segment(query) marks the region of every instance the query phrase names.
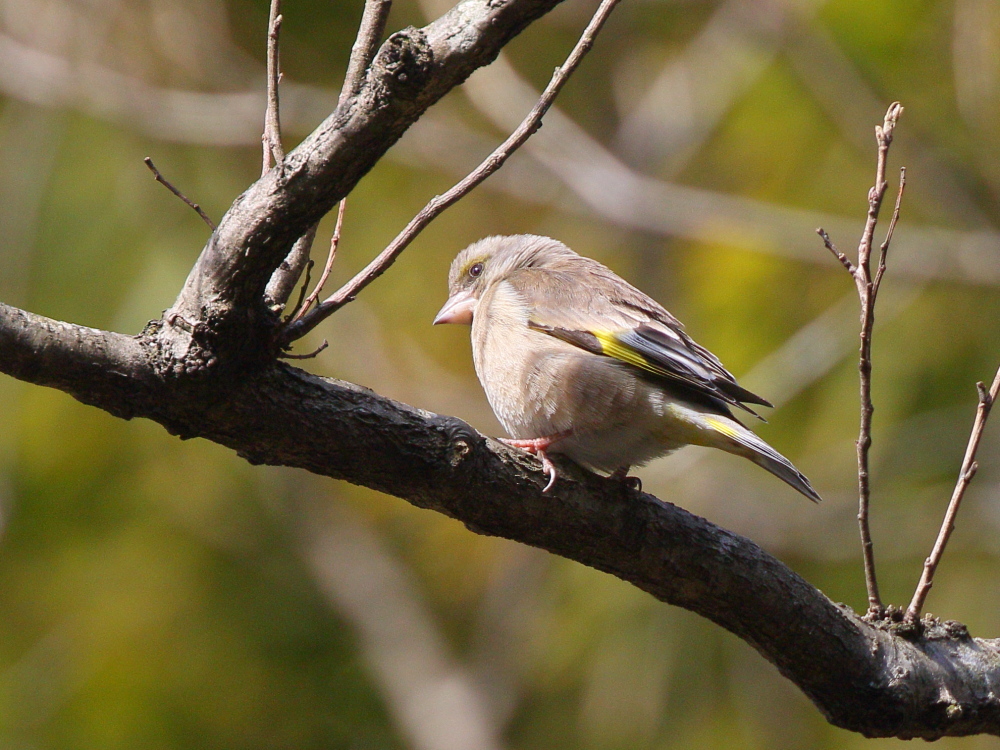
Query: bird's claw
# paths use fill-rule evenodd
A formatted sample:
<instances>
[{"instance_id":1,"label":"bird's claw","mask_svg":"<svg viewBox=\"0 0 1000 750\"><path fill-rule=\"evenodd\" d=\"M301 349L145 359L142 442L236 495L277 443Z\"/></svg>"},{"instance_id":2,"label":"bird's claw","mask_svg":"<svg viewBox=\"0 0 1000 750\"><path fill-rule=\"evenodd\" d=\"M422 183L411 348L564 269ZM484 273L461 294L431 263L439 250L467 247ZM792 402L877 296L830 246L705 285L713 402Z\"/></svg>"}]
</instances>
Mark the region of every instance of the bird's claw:
<instances>
[{"instance_id":1,"label":"bird's claw","mask_svg":"<svg viewBox=\"0 0 1000 750\"><path fill-rule=\"evenodd\" d=\"M538 450L535 454L537 458L541 461L543 470L549 479L542 491L545 495L553 487L557 479L558 475L557 469L543 450Z\"/></svg>"},{"instance_id":2,"label":"bird's claw","mask_svg":"<svg viewBox=\"0 0 1000 750\"><path fill-rule=\"evenodd\" d=\"M554 486L558 476L558 472L554 464L547 456L546 449L557 440L565 436L569 432L550 437L531 439L516 439L500 438L500 441L509 446L519 448L537 457L542 464L543 471L549 480L542 491L544 495Z\"/></svg>"}]
</instances>

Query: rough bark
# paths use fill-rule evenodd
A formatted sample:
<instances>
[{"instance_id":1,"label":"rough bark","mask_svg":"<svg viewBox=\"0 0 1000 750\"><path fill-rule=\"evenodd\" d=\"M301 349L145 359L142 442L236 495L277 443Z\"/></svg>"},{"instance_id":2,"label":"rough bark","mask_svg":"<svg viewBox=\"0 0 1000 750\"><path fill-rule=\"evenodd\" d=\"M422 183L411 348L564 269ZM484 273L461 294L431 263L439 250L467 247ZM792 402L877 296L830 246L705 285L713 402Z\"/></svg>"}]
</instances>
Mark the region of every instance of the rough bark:
<instances>
[{"instance_id":1,"label":"rough bark","mask_svg":"<svg viewBox=\"0 0 1000 750\"><path fill-rule=\"evenodd\" d=\"M535 460L480 435L462 421L401 405L356 385L320 378L276 361L273 332L278 319L265 303L266 284L295 241L343 196L429 105L494 56L519 30L552 7L557 0L467 0L430 26L395 33L382 47L358 95L344 103L311 137L234 202L196 264L173 308L135 337L57 322L0 304L0 371L31 383L53 387L123 418L149 417L182 437L202 437L227 446L252 463L292 466L374 488L458 519L474 531L522 541L610 573L667 602L695 611L746 640L805 692L832 723L870 736L933 737L1000 731L1000 642L972 638L959 623L869 623L823 594L751 542L672 505L569 466L551 494L540 494L545 480Z\"/></svg>"}]
</instances>

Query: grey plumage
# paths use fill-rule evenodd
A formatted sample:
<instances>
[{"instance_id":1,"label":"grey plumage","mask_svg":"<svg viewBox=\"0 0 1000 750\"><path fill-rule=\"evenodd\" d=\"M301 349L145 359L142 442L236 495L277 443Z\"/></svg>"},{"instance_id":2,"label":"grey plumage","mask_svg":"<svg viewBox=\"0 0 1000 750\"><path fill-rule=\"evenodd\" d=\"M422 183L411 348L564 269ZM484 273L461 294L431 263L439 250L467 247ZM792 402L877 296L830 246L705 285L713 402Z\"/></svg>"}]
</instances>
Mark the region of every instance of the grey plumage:
<instances>
[{"instance_id":1,"label":"grey plumage","mask_svg":"<svg viewBox=\"0 0 1000 750\"><path fill-rule=\"evenodd\" d=\"M471 322L474 365L492 408L516 444L538 454L554 482L556 473L545 453L560 453L587 467L624 476L630 466L636 466L688 444L710 446L749 458L811 499L821 499L806 479L792 464L734 418L731 406L753 412L746 404L769 406L767 401L741 387L714 355L691 339L671 313L598 262L579 255L554 239L533 235L487 237L463 250L452 264L449 279L450 298L434 322Z\"/></svg>"}]
</instances>

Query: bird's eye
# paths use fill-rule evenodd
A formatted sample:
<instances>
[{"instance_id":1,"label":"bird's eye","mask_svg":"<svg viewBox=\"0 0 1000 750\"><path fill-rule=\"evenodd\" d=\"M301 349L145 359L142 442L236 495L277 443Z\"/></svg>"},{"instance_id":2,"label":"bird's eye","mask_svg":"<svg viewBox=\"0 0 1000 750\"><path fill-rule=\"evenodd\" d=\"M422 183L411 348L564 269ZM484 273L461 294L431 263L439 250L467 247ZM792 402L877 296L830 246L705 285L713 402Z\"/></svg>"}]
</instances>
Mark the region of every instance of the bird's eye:
<instances>
[{"instance_id":1,"label":"bird's eye","mask_svg":"<svg viewBox=\"0 0 1000 750\"><path fill-rule=\"evenodd\" d=\"M482 262L477 262L470 267L468 272L471 277L478 277L482 272L484 267Z\"/></svg>"}]
</instances>

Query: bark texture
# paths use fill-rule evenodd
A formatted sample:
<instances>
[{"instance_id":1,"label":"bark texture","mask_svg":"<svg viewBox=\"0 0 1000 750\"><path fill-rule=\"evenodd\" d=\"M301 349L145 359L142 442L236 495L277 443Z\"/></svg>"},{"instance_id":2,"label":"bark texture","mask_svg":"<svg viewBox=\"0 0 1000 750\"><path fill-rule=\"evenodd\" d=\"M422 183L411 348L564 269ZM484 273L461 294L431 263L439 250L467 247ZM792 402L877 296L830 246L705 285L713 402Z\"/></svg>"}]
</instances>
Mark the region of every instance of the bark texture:
<instances>
[{"instance_id":1,"label":"bark texture","mask_svg":"<svg viewBox=\"0 0 1000 750\"><path fill-rule=\"evenodd\" d=\"M541 495L545 479L536 460L483 436L459 420L418 410L386 399L361 386L320 378L277 361L274 334L278 319L265 300L268 281L298 239L343 197L428 106L494 56L521 29L555 5L556 0L467 0L427 27L397 32L382 46L358 94L345 102L318 130L235 201L199 258L173 308L134 337L54 321L0 304L0 371L31 383L53 387L123 418L149 417L181 437L202 437L227 446L252 463L293 466L376 489L458 519L475 532L514 539L578 561L624 579L664 601L697 612L746 640L805 692L832 723L870 736L935 737L1000 731L1000 642L971 638L960 623L925 621L915 627L889 621L871 624L824 595L756 545L679 508L568 465L552 493Z\"/></svg>"}]
</instances>

